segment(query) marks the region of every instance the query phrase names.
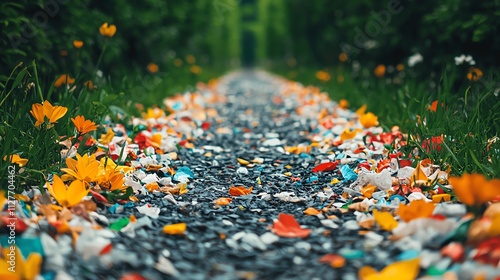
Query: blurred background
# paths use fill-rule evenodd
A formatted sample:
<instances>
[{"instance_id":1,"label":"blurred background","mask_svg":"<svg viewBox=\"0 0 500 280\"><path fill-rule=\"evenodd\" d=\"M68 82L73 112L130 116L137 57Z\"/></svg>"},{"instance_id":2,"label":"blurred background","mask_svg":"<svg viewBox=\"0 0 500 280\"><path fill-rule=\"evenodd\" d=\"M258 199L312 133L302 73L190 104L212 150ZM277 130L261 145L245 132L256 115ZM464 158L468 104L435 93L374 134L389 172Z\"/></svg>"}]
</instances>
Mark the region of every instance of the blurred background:
<instances>
[{"instance_id":1,"label":"blurred background","mask_svg":"<svg viewBox=\"0 0 500 280\"><path fill-rule=\"evenodd\" d=\"M217 70L227 70L241 66L247 60L262 68L278 69L308 67L334 67L340 63L339 56L344 51L348 56L348 62L357 62L367 66L405 64L410 56L420 53L425 61L418 69L425 72L439 71L457 55L470 54L483 69L498 65L500 42L500 0L472 1L449 0L437 1L420 1L400 0L375 1L355 0L350 1L302 0L201 0L179 1L149 0L142 1L94 0L69 1L65 0L20 0L1 2L0 9L1 38L0 43L0 74L6 76L19 61L39 60L40 71L54 76L70 63L69 57L74 51L73 40L82 40L88 52L79 52L83 59L89 60L100 54L101 43L96 35L99 27L104 21L117 26L117 32L104 58L103 69L111 75L120 76L144 70L148 63L153 62L166 72L176 68L175 58L185 63L187 54L194 56L197 64Z\"/></svg>"}]
</instances>

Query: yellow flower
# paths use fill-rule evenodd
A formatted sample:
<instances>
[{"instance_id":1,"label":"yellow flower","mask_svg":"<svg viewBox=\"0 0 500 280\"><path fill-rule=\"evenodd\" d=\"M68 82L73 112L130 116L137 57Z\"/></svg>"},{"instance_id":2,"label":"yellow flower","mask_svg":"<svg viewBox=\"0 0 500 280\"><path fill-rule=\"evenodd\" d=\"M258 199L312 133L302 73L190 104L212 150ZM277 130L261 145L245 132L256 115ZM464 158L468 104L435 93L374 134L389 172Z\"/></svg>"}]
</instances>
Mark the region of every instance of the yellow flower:
<instances>
[{"instance_id":1,"label":"yellow flower","mask_svg":"<svg viewBox=\"0 0 500 280\"><path fill-rule=\"evenodd\" d=\"M358 276L360 280L413 280L417 278L420 268L420 261L417 257L416 259L395 262L385 267L382 271L378 272L374 268L367 266L362 267L358 272Z\"/></svg>"},{"instance_id":2,"label":"yellow flower","mask_svg":"<svg viewBox=\"0 0 500 280\"><path fill-rule=\"evenodd\" d=\"M149 63L147 66L148 71L151 73L157 73L159 69L158 65L154 63Z\"/></svg>"},{"instance_id":3,"label":"yellow flower","mask_svg":"<svg viewBox=\"0 0 500 280\"><path fill-rule=\"evenodd\" d=\"M435 204L431 202L427 202L424 200L414 200L407 205L401 204L398 209L398 214L403 221L408 222L414 219L420 218L424 218L432 216L435 206Z\"/></svg>"},{"instance_id":4,"label":"yellow flower","mask_svg":"<svg viewBox=\"0 0 500 280\"><path fill-rule=\"evenodd\" d=\"M102 24L99 29L101 35L107 37L112 37L115 35L116 31L116 26L114 25L108 25L108 23L106 22Z\"/></svg>"},{"instance_id":5,"label":"yellow flower","mask_svg":"<svg viewBox=\"0 0 500 280\"><path fill-rule=\"evenodd\" d=\"M181 59L178 58L174 60L174 64L177 68L178 67L182 66L183 63Z\"/></svg>"},{"instance_id":6,"label":"yellow flower","mask_svg":"<svg viewBox=\"0 0 500 280\"><path fill-rule=\"evenodd\" d=\"M359 119L360 123L366 128L373 127L371 126L376 126L379 124L377 116L370 112L367 113L362 115L361 115Z\"/></svg>"},{"instance_id":7,"label":"yellow flower","mask_svg":"<svg viewBox=\"0 0 500 280\"><path fill-rule=\"evenodd\" d=\"M45 100L43 103L43 105L38 103L33 104L30 113L35 117L36 121L35 126L39 126L45 122L46 117L52 125L54 123L65 115L68 109L62 106L52 106L49 101Z\"/></svg>"},{"instance_id":8,"label":"yellow flower","mask_svg":"<svg viewBox=\"0 0 500 280\"><path fill-rule=\"evenodd\" d=\"M61 74L54 83L54 87L58 88L65 84L70 85L72 85L75 81L75 79L70 77L70 76L66 74Z\"/></svg>"},{"instance_id":9,"label":"yellow flower","mask_svg":"<svg viewBox=\"0 0 500 280\"><path fill-rule=\"evenodd\" d=\"M109 144L112 140L115 134L111 128L108 128L108 130L106 134L102 134L102 135L99 141L101 142L99 143L105 144L103 145Z\"/></svg>"},{"instance_id":10,"label":"yellow flower","mask_svg":"<svg viewBox=\"0 0 500 280\"><path fill-rule=\"evenodd\" d=\"M142 113L143 117L146 119L153 119L151 118L157 119L165 116L165 112L160 108L157 107L153 108L148 108L146 113Z\"/></svg>"},{"instance_id":11,"label":"yellow flower","mask_svg":"<svg viewBox=\"0 0 500 280\"><path fill-rule=\"evenodd\" d=\"M190 72L196 75L200 74L202 71L201 67L196 65L192 65L190 68Z\"/></svg>"},{"instance_id":12,"label":"yellow flower","mask_svg":"<svg viewBox=\"0 0 500 280\"><path fill-rule=\"evenodd\" d=\"M89 120L84 120L86 119L82 116L76 116L75 118L71 118L71 120L75 126L75 127L79 134L85 134L91 131L93 131L97 129L97 127L95 123Z\"/></svg>"},{"instance_id":13,"label":"yellow flower","mask_svg":"<svg viewBox=\"0 0 500 280\"><path fill-rule=\"evenodd\" d=\"M476 81L483 76L483 72L480 69L472 67L473 68L470 68L467 74L467 79L472 81Z\"/></svg>"},{"instance_id":14,"label":"yellow flower","mask_svg":"<svg viewBox=\"0 0 500 280\"><path fill-rule=\"evenodd\" d=\"M78 49L82 47L84 43L82 42L84 41L78 40L74 40L73 43L74 47Z\"/></svg>"},{"instance_id":15,"label":"yellow flower","mask_svg":"<svg viewBox=\"0 0 500 280\"><path fill-rule=\"evenodd\" d=\"M56 200L61 206L68 208L80 203L83 198L88 194L89 190L86 189L85 182L81 180L75 180L67 187L59 176L55 175L54 176L52 185L47 182L46 186L49 192Z\"/></svg>"},{"instance_id":16,"label":"yellow flower","mask_svg":"<svg viewBox=\"0 0 500 280\"><path fill-rule=\"evenodd\" d=\"M326 82L330 80L331 79L331 75L326 71L321 70L321 71L316 72L316 78L319 80L323 82Z\"/></svg>"},{"instance_id":17,"label":"yellow flower","mask_svg":"<svg viewBox=\"0 0 500 280\"><path fill-rule=\"evenodd\" d=\"M10 162L14 164L18 164L21 168L22 167L28 162L28 159L21 158L18 154L14 154L8 157L10 157ZM5 161L7 161L7 156L6 156L2 159Z\"/></svg>"},{"instance_id":18,"label":"yellow flower","mask_svg":"<svg viewBox=\"0 0 500 280\"><path fill-rule=\"evenodd\" d=\"M195 64L196 62L196 60L194 56L192 55L187 55L186 58L186 62L189 64Z\"/></svg>"},{"instance_id":19,"label":"yellow flower","mask_svg":"<svg viewBox=\"0 0 500 280\"><path fill-rule=\"evenodd\" d=\"M163 228L163 233L173 235L183 234L185 231L187 227L185 223L179 223L175 224L165 225Z\"/></svg>"},{"instance_id":20,"label":"yellow flower","mask_svg":"<svg viewBox=\"0 0 500 280\"><path fill-rule=\"evenodd\" d=\"M381 78L385 76L386 70L386 69L385 65L381 64L377 66L374 70L374 75L379 78Z\"/></svg>"},{"instance_id":21,"label":"yellow flower","mask_svg":"<svg viewBox=\"0 0 500 280\"><path fill-rule=\"evenodd\" d=\"M367 107L367 106L368 105L364 104L358 109L357 109L355 113L359 116L363 116L361 115L365 114Z\"/></svg>"},{"instance_id":22,"label":"yellow flower","mask_svg":"<svg viewBox=\"0 0 500 280\"><path fill-rule=\"evenodd\" d=\"M127 188L128 187L124 185L124 174L116 170L112 169L106 168L103 175L98 176L98 177L97 181L101 188L109 189L111 191L119 190L123 190Z\"/></svg>"},{"instance_id":23,"label":"yellow flower","mask_svg":"<svg viewBox=\"0 0 500 280\"><path fill-rule=\"evenodd\" d=\"M342 62L346 62L348 58L348 57L346 53L341 53L338 58L339 58L339 61Z\"/></svg>"},{"instance_id":24,"label":"yellow flower","mask_svg":"<svg viewBox=\"0 0 500 280\"><path fill-rule=\"evenodd\" d=\"M497 197L500 197L500 179L495 179L487 181L485 176L480 174L464 174L460 177L451 177L449 180L457 197L464 203L468 205L481 205L492 200Z\"/></svg>"},{"instance_id":25,"label":"yellow flower","mask_svg":"<svg viewBox=\"0 0 500 280\"><path fill-rule=\"evenodd\" d=\"M122 165L118 166L112 159L105 157L104 157L100 159L99 174L103 174L108 170L117 171L126 174L129 172L134 170L134 168L129 166Z\"/></svg>"},{"instance_id":26,"label":"yellow flower","mask_svg":"<svg viewBox=\"0 0 500 280\"><path fill-rule=\"evenodd\" d=\"M62 177L67 180L75 180L75 179L84 181L89 182L95 181L98 173L98 169L100 164L96 159L96 155L94 154L90 156L87 153L83 156L76 154L77 160L70 158L66 159L67 168L61 168L61 171L67 173Z\"/></svg>"},{"instance_id":27,"label":"yellow flower","mask_svg":"<svg viewBox=\"0 0 500 280\"><path fill-rule=\"evenodd\" d=\"M358 131L359 130L354 130L352 131L348 128L346 128L342 133L340 136L340 139L343 141L351 139L353 139L356 135Z\"/></svg>"},{"instance_id":28,"label":"yellow flower","mask_svg":"<svg viewBox=\"0 0 500 280\"><path fill-rule=\"evenodd\" d=\"M23 256L18 247L16 245L14 250L10 250L12 246L7 246L4 248L2 248L2 256L0 256L0 279L19 280L25 280L23 279L31 280L36 278L40 273L42 262L42 256L37 253L31 253L25 261ZM14 258L10 258L13 253L15 256ZM10 265L12 261L14 265ZM15 269L12 270L13 266Z\"/></svg>"}]
</instances>

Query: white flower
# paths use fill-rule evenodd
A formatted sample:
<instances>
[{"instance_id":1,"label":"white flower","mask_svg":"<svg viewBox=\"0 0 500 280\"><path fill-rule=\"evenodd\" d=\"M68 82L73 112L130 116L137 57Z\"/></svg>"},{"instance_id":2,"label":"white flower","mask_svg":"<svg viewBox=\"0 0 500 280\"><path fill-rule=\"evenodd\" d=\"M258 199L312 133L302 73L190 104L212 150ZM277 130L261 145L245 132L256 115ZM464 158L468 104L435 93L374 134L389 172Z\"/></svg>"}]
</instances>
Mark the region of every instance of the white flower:
<instances>
[{"instance_id":1,"label":"white flower","mask_svg":"<svg viewBox=\"0 0 500 280\"><path fill-rule=\"evenodd\" d=\"M459 56L454 58L455 62L456 65L460 65L464 63L464 62L469 64L470 65L474 65L476 64L471 55L465 55L463 54Z\"/></svg>"},{"instance_id":2,"label":"white flower","mask_svg":"<svg viewBox=\"0 0 500 280\"><path fill-rule=\"evenodd\" d=\"M411 68L412 67L416 64L423 61L423 57L420 53L416 53L408 58L408 64Z\"/></svg>"}]
</instances>

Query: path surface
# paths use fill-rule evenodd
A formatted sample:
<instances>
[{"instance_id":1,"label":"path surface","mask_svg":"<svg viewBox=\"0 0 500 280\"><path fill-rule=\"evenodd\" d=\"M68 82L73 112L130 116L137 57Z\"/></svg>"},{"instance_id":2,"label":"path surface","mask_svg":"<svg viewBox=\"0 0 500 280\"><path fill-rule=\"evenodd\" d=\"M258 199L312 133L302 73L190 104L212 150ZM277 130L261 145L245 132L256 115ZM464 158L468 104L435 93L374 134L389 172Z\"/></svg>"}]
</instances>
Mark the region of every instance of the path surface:
<instances>
[{"instance_id":1,"label":"path surface","mask_svg":"<svg viewBox=\"0 0 500 280\"><path fill-rule=\"evenodd\" d=\"M118 233L107 230L81 232L79 246L92 246L104 238L112 237L112 249L110 253L86 259L81 254L68 254L65 261L67 273L78 279L118 279L126 273L136 272L149 279L357 279L358 271L363 265L370 265L379 270L395 261L403 252L413 248L420 250L426 245L414 240L399 242L386 240L390 233L376 227L369 233L358 226L363 212L338 209L347 202L341 195L354 180L344 177L367 157L373 158L373 165L382 154L381 143L372 150L359 154L352 153L362 142L360 136L339 146L332 145L346 126L367 131L356 122L354 112L341 109L324 95L263 73L246 73L242 72L222 78L218 85L218 102L208 103L191 111L202 110L207 113L214 108L218 113L203 121L205 131L199 128L201 121L193 120L187 115L176 117L178 127L183 121L197 125L186 126L186 134L194 136L187 140L192 149L181 147L176 160L158 155L147 157L141 161L169 167L177 171L174 183L182 180L182 175L189 178L187 194L170 196L162 192L143 193L136 196L140 201L132 207L121 208L113 214L107 209L100 212L112 224L121 218L128 218L132 213L138 219L134 226L123 229ZM271 229L281 213L292 214L301 226L312 231L304 238L277 237ZM142 170L132 179L143 184L152 178L159 181L161 186L171 184L164 172ZM317 261L321 256L333 253L343 255L348 261L336 269ZM167 235L162 232L163 225L186 222L188 228L183 235ZM340 163L334 170L314 173L312 169L322 162L334 162L336 158ZM317 122L323 108L335 116L329 129ZM228 193L231 186L253 187L250 195L232 196ZM158 218L138 213L137 205L160 210ZM233 198L227 206L215 205L218 198ZM304 210L311 207L321 211L316 215L305 215ZM439 256L439 251L431 249L429 257ZM201 97L208 98L213 96L201 90ZM379 128L373 127L368 131L381 132ZM70 237L59 242L71 242ZM361 195L352 191L353 197ZM185 167L192 171L192 177ZM311 149L311 145L320 147Z\"/></svg>"}]
</instances>

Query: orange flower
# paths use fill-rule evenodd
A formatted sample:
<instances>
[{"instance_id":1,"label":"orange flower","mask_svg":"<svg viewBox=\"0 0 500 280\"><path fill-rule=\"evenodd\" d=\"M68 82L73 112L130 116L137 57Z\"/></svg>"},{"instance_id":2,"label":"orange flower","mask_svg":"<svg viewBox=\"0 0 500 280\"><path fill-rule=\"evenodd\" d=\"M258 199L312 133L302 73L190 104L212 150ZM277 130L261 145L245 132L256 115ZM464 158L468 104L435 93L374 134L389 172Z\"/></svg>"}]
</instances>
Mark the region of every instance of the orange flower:
<instances>
[{"instance_id":1,"label":"orange flower","mask_svg":"<svg viewBox=\"0 0 500 280\"><path fill-rule=\"evenodd\" d=\"M401 70L402 72L405 68L403 64L397 64L396 67L397 71L401 72Z\"/></svg>"},{"instance_id":2,"label":"orange flower","mask_svg":"<svg viewBox=\"0 0 500 280\"><path fill-rule=\"evenodd\" d=\"M73 43L74 47L78 49L82 47L84 43L82 42L84 41L78 40L74 40Z\"/></svg>"},{"instance_id":3,"label":"orange flower","mask_svg":"<svg viewBox=\"0 0 500 280\"><path fill-rule=\"evenodd\" d=\"M357 109L355 113L359 116L363 116L361 115L365 114L367 107L367 106L368 105L364 104L358 109Z\"/></svg>"},{"instance_id":4,"label":"orange flower","mask_svg":"<svg viewBox=\"0 0 500 280\"><path fill-rule=\"evenodd\" d=\"M149 63L147 66L148 71L151 73L157 73L159 69L158 65L154 63Z\"/></svg>"},{"instance_id":5,"label":"orange flower","mask_svg":"<svg viewBox=\"0 0 500 280\"><path fill-rule=\"evenodd\" d=\"M201 67L196 65L192 65L190 68L190 72L196 75L200 74L202 72L202 68Z\"/></svg>"},{"instance_id":6,"label":"orange flower","mask_svg":"<svg viewBox=\"0 0 500 280\"><path fill-rule=\"evenodd\" d=\"M348 58L347 54L343 53L341 53L338 58L339 58L339 61L342 62L346 62Z\"/></svg>"},{"instance_id":7,"label":"orange flower","mask_svg":"<svg viewBox=\"0 0 500 280\"><path fill-rule=\"evenodd\" d=\"M6 246L0 249L0 279L9 279L13 280L20 279L35 279L40 273L43 260L42 256L38 253L33 252L25 259L23 254L17 246ZM12 262L15 265L11 265Z\"/></svg>"},{"instance_id":8,"label":"orange flower","mask_svg":"<svg viewBox=\"0 0 500 280\"><path fill-rule=\"evenodd\" d=\"M36 121L35 126L39 126L45 122L46 117L52 125L54 123L65 115L68 109L62 106L52 106L49 101L45 100L43 103L43 105L38 103L33 104L30 113L35 117Z\"/></svg>"},{"instance_id":9,"label":"orange flower","mask_svg":"<svg viewBox=\"0 0 500 280\"><path fill-rule=\"evenodd\" d=\"M196 58L192 55L187 55L186 58L186 62L189 64L195 64L196 62Z\"/></svg>"},{"instance_id":10,"label":"orange flower","mask_svg":"<svg viewBox=\"0 0 500 280\"><path fill-rule=\"evenodd\" d=\"M66 74L63 74L58 77L58 78L54 83L54 87L59 88L57 87L61 87L63 84L72 85L75 81L76 80L70 77L70 76Z\"/></svg>"},{"instance_id":11,"label":"orange flower","mask_svg":"<svg viewBox=\"0 0 500 280\"><path fill-rule=\"evenodd\" d=\"M367 113L362 115L361 115L359 119L360 123L366 128L373 127L371 126L376 126L379 124L377 116L370 112Z\"/></svg>"},{"instance_id":12,"label":"orange flower","mask_svg":"<svg viewBox=\"0 0 500 280\"><path fill-rule=\"evenodd\" d=\"M483 72L480 69L472 67L473 68L470 68L467 74L467 79L472 81L476 81L483 76Z\"/></svg>"},{"instance_id":13,"label":"orange flower","mask_svg":"<svg viewBox=\"0 0 500 280\"><path fill-rule=\"evenodd\" d=\"M90 90L93 90L94 89L94 85L92 81L90 80L86 81L82 84Z\"/></svg>"},{"instance_id":14,"label":"orange flower","mask_svg":"<svg viewBox=\"0 0 500 280\"><path fill-rule=\"evenodd\" d=\"M182 66L183 63L181 59L178 58L174 60L174 64L177 68L178 67Z\"/></svg>"},{"instance_id":15,"label":"orange flower","mask_svg":"<svg viewBox=\"0 0 500 280\"><path fill-rule=\"evenodd\" d=\"M86 119L82 116L76 116L75 118L71 118L71 120L75 126L76 130L80 133L78 134L85 134L91 131L93 131L97 129L97 127L95 123L89 120L84 120Z\"/></svg>"},{"instance_id":16,"label":"orange flower","mask_svg":"<svg viewBox=\"0 0 500 280\"><path fill-rule=\"evenodd\" d=\"M54 175L53 180L53 184L46 183L46 187L51 195L55 198L60 205L64 207L71 207L81 202L82 199L88 194L89 190L85 186L85 182L80 180L76 180L71 183L69 187L66 186L62 180L58 175Z\"/></svg>"},{"instance_id":17,"label":"orange flower","mask_svg":"<svg viewBox=\"0 0 500 280\"><path fill-rule=\"evenodd\" d=\"M116 31L116 26L114 25L108 25L108 23L106 22L102 24L99 29L101 35L107 37L112 37L115 35Z\"/></svg>"},{"instance_id":18,"label":"orange flower","mask_svg":"<svg viewBox=\"0 0 500 280\"><path fill-rule=\"evenodd\" d=\"M28 159L21 158L18 154L14 154L8 157L12 157L10 158L10 162L14 164L18 164L21 167L27 164L28 160ZM2 159L5 161L7 160L8 156L6 156Z\"/></svg>"},{"instance_id":19,"label":"orange flower","mask_svg":"<svg viewBox=\"0 0 500 280\"><path fill-rule=\"evenodd\" d=\"M386 70L386 69L385 65L381 64L377 66L374 70L374 75L379 78L381 78L385 76Z\"/></svg>"},{"instance_id":20,"label":"orange flower","mask_svg":"<svg viewBox=\"0 0 500 280\"><path fill-rule=\"evenodd\" d=\"M401 204L400 205L398 210L398 214L403 221L408 222L414 219L420 218L424 218L432 216L435 206L433 202L427 202L423 200L414 200L407 205Z\"/></svg>"},{"instance_id":21,"label":"orange flower","mask_svg":"<svg viewBox=\"0 0 500 280\"><path fill-rule=\"evenodd\" d=\"M347 109L349 106L349 102L345 99L341 99L339 102L339 107L343 109Z\"/></svg>"},{"instance_id":22,"label":"orange flower","mask_svg":"<svg viewBox=\"0 0 500 280\"><path fill-rule=\"evenodd\" d=\"M331 79L331 75L327 72L322 70L317 72L316 73L316 78L321 81L324 82L326 82L330 80Z\"/></svg>"},{"instance_id":23,"label":"orange flower","mask_svg":"<svg viewBox=\"0 0 500 280\"><path fill-rule=\"evenodd\" d=\"M453 190L457 197L464 203L468 205L480 205L492 200L500 195L500 179L495 179L487 181L485 176L480 174L464 174L460 177L451 177L449 181L453 187Z\"/></svg>"},{"instance_id":24,"label":"orange flower","mask_svg":"<svg viewBox=\"0 0 500 280\"><path fill-rule=\"evenodd\" d=\"M428 109L430 111L435 112L437 111L437 107L439 102L440 101L436 100L434 101L433 101Z\"/></svg>"}]
</instances>

